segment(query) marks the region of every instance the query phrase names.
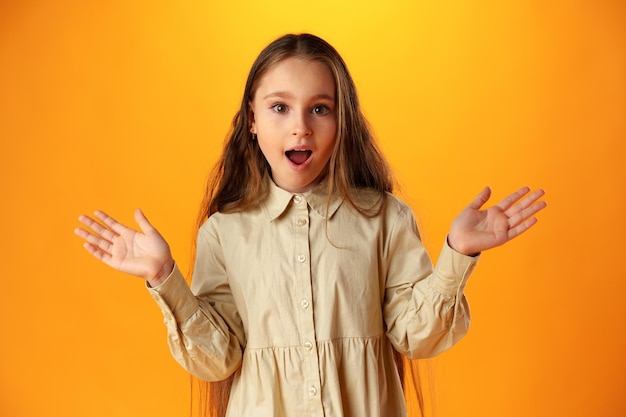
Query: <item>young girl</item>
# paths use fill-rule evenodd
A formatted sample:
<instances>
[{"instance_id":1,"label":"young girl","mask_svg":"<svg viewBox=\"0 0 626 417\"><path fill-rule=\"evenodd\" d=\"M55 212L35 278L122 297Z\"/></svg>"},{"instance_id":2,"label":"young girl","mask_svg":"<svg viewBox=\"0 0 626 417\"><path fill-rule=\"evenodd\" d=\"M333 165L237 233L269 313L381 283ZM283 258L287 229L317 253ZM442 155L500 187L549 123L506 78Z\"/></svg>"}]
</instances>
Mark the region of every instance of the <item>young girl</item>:
<instances>
[{"instance_id":1,"label":"young girl","mask_svg":"<svg viewBox=\"0 0 626 417\"><path fill-rule=\"evenodd\" d=\"M134 214L141 232L125 227L101 211L94 212L98 221L84 215L78 219L87 227L75 229L90 253L115 269L144 278L164 315L172 354L187 371L206 381L225 381L217 385L227 391L227 417L313 416L352 417L407 416L400 373L394 359L394 351L412 358L429 358L451 347L467 332L470 314L463 290L481 251L503 244L527 230L536 220L534 215L545 206L541 190L520 189L493 207L481 211L491 192L486 188L454 220L434 270L420 239L411 209L392 195L392 180L388 166L377 147L359 106L355 87L345 64L334 48L316 36L304 34L282 36L263 50L252 66L232 131L209 184L199 217L195 263L190 289L174 262L167 243L139 210ZM218 388L210 405L219 414L220 401Z\"/></svg>"}]
</instances>

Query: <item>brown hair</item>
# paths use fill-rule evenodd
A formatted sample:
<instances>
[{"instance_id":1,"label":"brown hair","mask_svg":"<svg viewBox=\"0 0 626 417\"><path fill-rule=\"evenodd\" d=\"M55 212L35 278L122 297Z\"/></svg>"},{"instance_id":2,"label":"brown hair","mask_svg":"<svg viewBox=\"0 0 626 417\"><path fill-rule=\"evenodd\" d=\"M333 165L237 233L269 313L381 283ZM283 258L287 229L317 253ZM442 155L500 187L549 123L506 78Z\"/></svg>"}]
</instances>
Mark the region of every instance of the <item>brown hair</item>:
<instances>
[{"instance_id":1,"label":"brown hair","mask_svg":"<svg viewBox=\"0 0 626 417\"><path fill-rule=\"evenodd\" d=\"M264 176L270 173L270 168L256 141L251 140L249 129L251 124L249 104L253 99L259 81L266 71L278 62L291 57L297 57L321 62L328 66L334 78L336 86L338 132L328 168L328 181L331 189L337 189L343 197L363 214L367 212L366 208L358 207L353 196L353 189L368 188L378 191L382 196L393 189L393 181L388 165L375 143L370 128L361 111L354 83L342 58L332 46L320 38L310 34L289 34L279 38L267 46L254 62L248 76L239 110L233 119L231 132L225 144L224 150L209 179L198 219L199 226L213 213L244 210L258 204L266 194Z\"/></svg>"},{"instance_id":2,"label":"brown hair","mask_svg":"<svg viewBox=\"0 0 626 417\"><path fill-rule=\"evenodd\" d=\"M197 220L196 231L213 213L242 211L257 205L262 201L268 191L264 177L271 174L270 167L256 141L252 140L249 129L251 124L249 104L253 99L261 77L275 64L289 58L294 57L321 62L328 66L334 78L336 87L338 132L333 151L328 164L327 178L329 187L329 198L335 190L360 213L366 216L376 215L385 206L385 195L393 191L393 180L389 166L375 143L371 130L360 108L355 85L345 63L337 51L323 39L310 34L289 34L276 39L261 52L251 67L244 90L240 108L233 119L231 131L228 135L222 155L209 177ZM197 392L200 400L198 405L201 416L221 417L225 415L230 390L234 375L223 381L208 383L192 377L194 388L192 392ZM373 190L380 195L379 203L372 207L360 207L354 194L355 190L364 188ZM396 363L402 379L404 367L401 355L396 354ZM418 398L422 398L418 388Z\"/></svg>"}]
</instances>

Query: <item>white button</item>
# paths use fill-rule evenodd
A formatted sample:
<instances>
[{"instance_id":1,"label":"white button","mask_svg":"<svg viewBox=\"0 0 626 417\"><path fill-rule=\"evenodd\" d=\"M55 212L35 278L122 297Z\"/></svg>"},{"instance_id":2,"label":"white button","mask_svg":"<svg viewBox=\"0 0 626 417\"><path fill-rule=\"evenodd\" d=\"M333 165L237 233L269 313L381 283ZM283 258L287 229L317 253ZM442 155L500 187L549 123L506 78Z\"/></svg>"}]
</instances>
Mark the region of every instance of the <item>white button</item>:
<instances>
[{"instance_id":1,"label":"white button","mask_svg":"<svg viewBox=\"0 0 626 417\"><path fill-rule=\"evenodd\" d=\"M317 390L316 387L312 386L311 386L308 391L310 396L315 396L317 394Z\"/></svg>"},{"instance_id":2,"label":"white button","mask_svg":"<svg viewBox=\"0 0 626 417\"><path fill-rule=\"evenodd\" d=\"M297 204L298 204L302 201L302 197L298 195L296 195L293 197L293 201Z\"/></svg>"},{"instance_id":3,"label":"white button","mask_svg":"<svg viewBox=\"0 0 626 417\"><path fill-rule=\"evenodd\" d=\"M307 299L303 299L300 304L303 309L307 309L308 308L310 304L308 300Z\"/></svg>"},{"instance_id":4,"label":"white button","mask_svg":"<svg viewBox=\"0 0 626 417\"><path fill-rule=\"evenodd\" d=\"M304 344L305 349L307 350L311 350L313 348L313 344L309 341L306 341Z\"/></svg>"},{"instance_id":5,"label":"white button","mask_svg":"<svg viewBox=\"0 0 626 417\"><path fill-rule=\"evenodd\" d=\"M302 226L306 225L307 221L305 218L301 218L297 219L296 223L298 226Z\"/></svg>"},{"instance_id":6,"label":"white button","mask_svg":"<svg viewBox=\"0 0 626 417\"><path fill-rule=\"evenodd\" d=\"M297 259L298 262L300 263L304 263L306 260L306 255L304 254L298 254Z\"/></svg>"}]
</instances>

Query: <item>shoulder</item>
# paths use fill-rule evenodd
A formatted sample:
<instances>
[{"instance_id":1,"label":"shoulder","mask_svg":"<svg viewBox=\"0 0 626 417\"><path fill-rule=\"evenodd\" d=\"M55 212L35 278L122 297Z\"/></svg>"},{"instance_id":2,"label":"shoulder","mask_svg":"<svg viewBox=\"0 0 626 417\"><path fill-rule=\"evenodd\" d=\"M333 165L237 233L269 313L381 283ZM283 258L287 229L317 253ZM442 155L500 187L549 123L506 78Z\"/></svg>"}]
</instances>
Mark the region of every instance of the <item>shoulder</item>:
<instances>
[{"instance_id":1,"label":"shoulder","mask_svg":"<svg viewBox=\"0 0 626 417\"><path fill-rule=\"evenodd\" d=\"M387 206L388 210L395 214L402 213L412 212L411 207L405 202L398 197L390 193L386 193Z\"/></svg>"},{"instance_id":2,"label":"shoulder","mask_svg":"<svg viewBox=\"0 0 626 417\"><path fill-rule=\"evenodd\" d=\"M419 232L417 222L412 209L407 203L398 197L388 192L382 193L369 189L354 189L351 194L351 200L343 202L345 216L346 215L358 217L367 224L376 225L377 228L387 234L393 235L401 231L407 231L419 237Z\"/></svg>"},{"instance_id":3,"label":"shoulder","mask_svg":"<svg viewBox=\"0 0 626 417\"><path fill-rule=\"evenodd\" d=\"M389 192L382 193L378 191L370 189L354 189L352 192L351 199L356 206L367 211L373 211L380 215L394 217L406 213L412 213L411 208L403 200Z\"/></svg>"},{"instance_id":4,"label":"shoulder","mask_svg":"<svg viewBox=\"0 0 626 417\"><path fill-rule=\"evenodd\" d=\"M199 234L212 234L216 236L226 233L230 234L235 232L240 229L245 230L261 222L265 219L267 221L268 217L266 213L259 207L244 209L228 212L217 212L211 215L202 225L199 230Z\"/></svg>"}]
</instances>

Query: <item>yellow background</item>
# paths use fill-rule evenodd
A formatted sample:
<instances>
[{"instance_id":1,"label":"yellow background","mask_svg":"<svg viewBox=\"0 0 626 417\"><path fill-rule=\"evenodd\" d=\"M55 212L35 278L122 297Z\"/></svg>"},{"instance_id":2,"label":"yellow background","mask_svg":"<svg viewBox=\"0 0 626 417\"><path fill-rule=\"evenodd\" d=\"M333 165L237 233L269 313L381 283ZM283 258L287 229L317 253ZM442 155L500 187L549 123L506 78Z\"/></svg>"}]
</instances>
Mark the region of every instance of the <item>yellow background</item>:
<instances>
[{"instance_id":1,"label":"yellow background","mask_svg":"<svg viewBox=\"0 0 626 417\"><path fill-rule=\"evenodd\" d=\"M439 417L562 416L626 416L626 277L624 237L626 233L626 4L622 1L345 1L283 2L275 1L95 2L62 0L0 1L0 230L1 278L0 287L0 415L9 417L56 416L188 416L189 378L168 354L160 313L138 279L121 275L89 257L73 233L78 214L102 208L131 224L133 209L141 206L169 241L180 265L188 268L192 226L206 175L218 154L239 100L249 66L264 45L285 32L311 31L329 40L344 56L358 85L365 111L402 185L401 195L414 208L432 256L436 258L450 221L485 184L494 187L494 202L523 184L547 189L549 204L535 229L506 246L485 253L468 289L474 319L468 337L434 361Z\"/></svg>"}]
</instances>

